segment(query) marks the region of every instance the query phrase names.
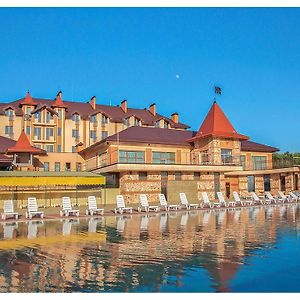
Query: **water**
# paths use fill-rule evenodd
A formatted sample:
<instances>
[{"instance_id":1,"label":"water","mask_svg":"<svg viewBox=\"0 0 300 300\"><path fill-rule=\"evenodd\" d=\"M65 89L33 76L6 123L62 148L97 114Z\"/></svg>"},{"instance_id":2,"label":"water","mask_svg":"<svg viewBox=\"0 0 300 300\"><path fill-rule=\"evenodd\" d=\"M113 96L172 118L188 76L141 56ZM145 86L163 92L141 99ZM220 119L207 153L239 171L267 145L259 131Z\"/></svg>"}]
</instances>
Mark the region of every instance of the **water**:
<instances>
[{"instance_id":1,"label":"water","mask_svg":"<svg viewBox=\"0 0 300 300\"><path fill-rule=\"evenodd\" d=\"M265 208L246 208L229 211L202 211L186 213L135 215L131 217L107 217L87 219L79 219L8 224L4 223L0 224L0 292L221 292L300 292L299 282L300 278L300 237L300 206L292 204Z\"/></svg>"}]
</instances>

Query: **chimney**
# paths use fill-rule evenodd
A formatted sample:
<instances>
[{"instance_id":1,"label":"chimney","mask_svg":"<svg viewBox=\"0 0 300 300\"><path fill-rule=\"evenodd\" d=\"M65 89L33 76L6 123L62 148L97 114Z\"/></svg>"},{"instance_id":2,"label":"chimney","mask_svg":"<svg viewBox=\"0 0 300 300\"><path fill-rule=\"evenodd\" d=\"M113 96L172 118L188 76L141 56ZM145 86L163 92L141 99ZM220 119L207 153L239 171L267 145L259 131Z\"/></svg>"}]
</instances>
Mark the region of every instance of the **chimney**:
<instances>
[{"instance_id":1,"label":"chimney","mask_svg":"<svg viewBox=\"0 0 300 300\"><path fill-rule=\"evenodd\" d=\"M121 103L121 107L124 112L126 113L127 111L127 101L125 98Z\"/></svg>"},{"instance_id":2,"label":"chimney","mask_svg":"<svg viewBox=\"0 0 300 300\"><path fill-rule=\"evenodd\" d=\"M171 118L174 123L178 123L179 119L178 117L178 113L176 112L172 114L171 117Z\"/></svg>"},{"instance_id":3,"label":"chimney","mask_svg":"<svg viewBox=\"0 0 300 300\"><path fill-rule=\"evenodd\" d=\"M60 91L58 92L56 97L62 99L62 91Z\"/></svg>"},{"instance_id":4,"label":"chimney","mask_svg":"<svg viewBox=\"0 0 300 300\"><path fill-rule=\"evenodd\" d=\"M155 116L156 114L156 105L157 104L153 103L150 105L150 109L149 109L151 113L151 114Z\"/></svg>"},{"instance_id":5,"label":"chimney","mask_svg":"<svg viewBox=\"0 0 300 300\"><path fill-rule=\"evenodd\" d=\"M93 96L90 100L90 102L89 102L93 109L95 110L96 108L96 96Z\"/></svg>"}]
</instances>

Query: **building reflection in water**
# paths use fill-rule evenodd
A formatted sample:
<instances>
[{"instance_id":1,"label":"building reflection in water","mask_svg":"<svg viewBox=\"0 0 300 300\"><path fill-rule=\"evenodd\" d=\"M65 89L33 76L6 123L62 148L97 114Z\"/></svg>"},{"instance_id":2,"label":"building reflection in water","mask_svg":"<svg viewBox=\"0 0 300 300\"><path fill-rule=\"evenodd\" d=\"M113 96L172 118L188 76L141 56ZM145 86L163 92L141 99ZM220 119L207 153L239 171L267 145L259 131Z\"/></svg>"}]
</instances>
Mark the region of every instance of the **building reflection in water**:
<instances>
[{"instance_id":1,"label":"building reflection in water","mask_svg":"<svg viewBox=\"0 0 300 300\"><path fill-rule=\"evenodd\" d=\"M161 291L165 285L173 287L175 291L184 288L184 280L186 273L190 270L200 269L206 271L211 291L230 291L230 281L237 276L240 268L247 261L247 257L255 255L255 250L275 245L278 230L282 225L296 228L299 217L299 207L295 205L281 205L277 206L244 208L227 211L223 209L214 211L161 213L130 216L93 217L85 220L74 219L58 221L31 221L27 223L2 223L0 227L0 292L71 291Z\"/></svg>"}]
</instances>

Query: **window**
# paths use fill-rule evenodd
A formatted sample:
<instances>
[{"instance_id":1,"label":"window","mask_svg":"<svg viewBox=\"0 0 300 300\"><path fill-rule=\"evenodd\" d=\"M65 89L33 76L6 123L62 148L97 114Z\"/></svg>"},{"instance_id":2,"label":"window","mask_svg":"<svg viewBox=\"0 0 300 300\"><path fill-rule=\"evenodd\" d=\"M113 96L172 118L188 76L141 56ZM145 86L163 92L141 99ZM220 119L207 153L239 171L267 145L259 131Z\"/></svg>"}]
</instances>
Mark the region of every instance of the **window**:
<instances>
[{"instance_id":1,"label":"window","mask_svg":"<svg viewBox=\"0 0 300 300\"><path fill-rule=\"evenodd\" d=\"M104 139L108 137L108 131L102 131L102 136L101 134L102 139Z\"/></svg>"},{"instance_id":2,"label":"window","mask_svg":"<svg viewBox=\"0 0 300 300\"><path fill-rule=\"evenodd\" d=\"M128 151L120 150L119 153L119 162L122 163L145 163L145 153L142 151Z\"/></svg>"},{"instance_id":3,"label":"window","mask_svg":"<svg viewBox=\"0 0 300 300\"><path fill-rule=\"evenodd\" d=\"M50 140L50 137L53 137L53 128L51 128L47 127L46 130L46 140Z\"/></svg>"},{"instance_id":4,"label":"window","mask_svg":"<svg viewBox=\"0 0 300 300\"><path fill-rule=\"evenodd\" d=\"M61 152L61 145L57 145L57 152Z\"/></svg>"},{"instance_id":5,"label":"window","mask_svg":"<svg viewBox=\"0 0 300 300\"><path fill-rule=\"evenodd\" d=\"M45 145L45 150L48 152L53 152L54 150L54 146L52 145Z\"/></svg>"},{"instance_id":6,"label":"window","mask_svg":"<svg viewBox=\"0 0 300 300\"><path fill-rule=\"evenodd\" d=\"M13 135L13 126L5 126L5 134L10 136L11 138Z\"/></svg>"},{"instance_id":7,"label":"window","mask_svg":"<svg viewBox=\"0 0 300 300\"><path fill-rule=\"evenodd\" d=\"M26 134L29 135L30 135L30 126L26 126Z\"/></svg>"},{"instance_id":8,"label":"window","mask_svg":"<svg viewBox=\"0 0 300 300\"><path fill-rule=\"evenodd\" d=\"M95 142L96 140L96 130L91 130L90 133L90 138L94 140Z\"/></svg>"},{"instance_id":9,"label":"window","mask_svg":"<svg viewBox=\"0 0 300 300\"><path fill-rule=\"evenodd\" d=\"M34 113L34 117L35 121L39 122L40 124L41 120L41 112L39 111Z\"/></svg>"},{"instance_id":10,"label":"window","mask_svg":"<svg viewBox=\"0 0 300 300\"><path fill-rule=\"evenodd\" d=\"M134 118L134 126L140 126L140 120L136 118Z\"/></svg>"},{"instance_id":11,"label":"window","mask_svg":"<svg viewBox=\"0 0 300 300\"><path fill-rule=\"evenodd\" d=\"M77 162L76 165L76 171L79 172L82 170L82 164L79 162Z\"/></svg>"},{"instance_id":12,"label":"window","mask_svg":"<svg viewBox=\"0 0 300 300\"><path fill-rule=\"evenodd\" d=\"M168 122L164 121L164 128L168 128L168 124L169 126Z\"/></svg>"},{"instance_id":13,"label":"window","mask_svg":"<svg viewBox=\"0 0 300 300\"><path fill-rule=\"evenodd\" d=\"M182 176L181 172L175 172L175 180L181 180L181 174Z\"/></svg>"},{"instance_id":14,"label":"window","mask_svg":"<svg viewBox=\"0 0 300 300\"><path fill-rule=\"evenodd\" d=\"M152 152L152 162L158 164L175 164L175 153L173 152Z\"/></svg>"},{"instance_id":15,"label":"window","mask_svg":"<svg viewBox=\"0 0 300 300\"><path fill-rule=\"evenodd\" d=\"M60 172L60 162L55 162L55 172Z\"/></svg>"},{"instance_id":16,"label":"window","mask_svg":"<svg viewBox=\"0 0 300 300\"><path fill-rule=\"evenodd\" d=\"M34 144L34 146L40 149L43 149L41 144Z\"/></svg>"},{"instance_id":17,"label":"window","mask_svg":"<svg viewBox=\"0 0 300 300\"><path fill-rule=\"evenodd\" d=\"M76 138L77 140L79 137L79 130L73 129L72 130L72 137Z\"/></svg>"},{"instance_id":18,"label":"window","mask_svg":"<svg viewBox=\"0 0 300 300\"><path fill-rule=\"evenodd\" d=\"M248 192L255 192L255 178L252 174L251 176L248 176Z\"/></svg>"},{"instance_id":19,"label":"window","mask_svg":"<svg viewBox=\"0 0 300 300\"><path fill-rule=\"evenodd\" d=\"M50 120L53 120L53 116L48 110L46 113L46 123L50 123Z\"/></svg>"},{"instance_id":20,"label":"window","mask_svg":"<svg viewBox=\"0 0 300 300\"><path fill-rule=\"evenodd\" d=\"M221 156L222 164L232 164L233 160L232 159L232 149L221 149Z\"/></svg>"},{"instance_id":21,"label":"window","mask_svg":"<svg viewBox=\"0 0 300 300\"><path fill-rule=\"evenodd\" d=\"M270 175L264 175L264 191L271 191L270 180Z\"/></svg>"},{"instance_id":22,"label":"window","mask_svg":"<svg viewBox=\"0 0 300 300\"><path fill-rule=\"evenodd\" d=\"M66 161L65 167L65 171L71 171L71 163L67 162Z\"/></svg>"},{"instance_id":23,"label":"window","mask_svg":"<svg viewBox=\"0 0 300 300\"><path fill-rule=\"evenodd\" d=\"M158 121L155 123L155 127L158 128L160 127L160 121Z\"/></svg>"},{"instance_id":24,"label":"window","mask_svg":"<svg viewBox=\"0 0 300 300\"><path fill-rule=\"evenodd\" d=\"M14 115L14 111L11 109L7 109L5 112L5 114L8 118L9 116L9 119L12 119Z\"/></svg>"},{"instance_id":25,"label":"window","mask_svg":"<svg viewBox=\"0 0 300 300\"><path fill-rule=\"evenodd\" d=\"M139 180L147 180L147 172L139 172L138 174L139 176Z\"/></svg>"},{"instance_id":26,"label":"window","mask_svg":"<svg viewBox=\"0 0 300 300\"><path fill-rule=\"evenodd\" d=\"M72 153L76 153L77 151L76 152L76 147L74 146L72 146Z\"/></svg>"},{"instance_id":27,"label":"window","mask_svg":"<svg viewBox=\"0 0 300 300\"><path fill-rule=\"evenodd\" d=\"M30 107L26 107L26 114L29 115L31 114L31 108Z\"/></svg>"},{"instance_id":28,"label":"window","mask_svg":"<svg viewBox=\"0 0 300 300\"><path fill-rule=\"evenodd\" d=\"M240 158L240 166L244 167L243 168L244 171L246 168L246 156L245 155L241 155Z\"/></svg>"},{"instance_id":29,"label":"window","mask_svg":"<svg viewBox=\"0 0 300 300\"><path fill-rule=\"evenodd\" d=\"M48 172L49 170L49 162L44 162L44 171Z\"/></svg>"},{"instance_id":30,"label":"window","mask_svg":"<svg viewBox=\"0 0 300 300\"><path fill-rule=\"evenodd\" d=\"M61 119L62 117L62 110L60 109L57 110L58 115L58 119Z\"/></svg>"},{"instance_id":31,"label":"window","mask_svg":"<svg viewBox=\"0 0 300 300\"><path fill-rule=\"evenodd\" d=\"M199 181L200 179L200 172L194 172L194 180Z\"/></svg>"},{"instance_id":32,"label":"window","mask_svg":"<svg viewBox=\"0 0 300 300\"><path fill-rule=\"evenodd\" d=\"M75 113L75 114L72 115L72 121L74 121L76 123L80 122L79 121L79 115Z\"/></svg>"},{"instance_id":33,"label":"window","mask_svg":"<svg viewBox=\"0 0 300 300\"><path fill-rule=\"evenodd\" d=\"M285 192L286 188L286 182L285 178L286 180L285 176L280 175L280 190L284 192Z\"/></svg>"},{"instance_id":34,"label":"window","mask_svg":"<svg viewBox=\"0 0 300 300\"><path fill-rule=\"evenodd\" d=\"M57 130L57 136L61 136L61 128L58 127Z\"/></svg>"},{"instance_id":35,"label":"window","mask_svg":"<svg viewBox=\"0 0 300 300\"><path fill-rule=\"evenodd\" d=\"M131 119L127 118L125 119L124 120L124 125L126 126L130 126L130 120Z\"/></svg>"},{"instance_id":36,"label":"window","mask_svg":"<svg viewBox=\"0 0 300 300\"><path fill-rule=\"evenodd\" d=\"M41 138L41 127L34 127L34 137L38 139L39 141Z\"/></svg>"},{"instance_id":37,"label":"window","mask_svg":"<svg viewBox=\"0 0 300 300\"><path fill-rule=\"evenodd\" d=\"M267 157L265 156L252 156L252 164L253 170L263 170L267 169Z\"/></svg>"},{"instance_id":38,"label":"window","mask_svg":"<svg viewBox=\"0 0 300 300\"><path fill-rule=\"evenodd\" d=\"M97 121L97 115L93 115L91 116L90 117L90 122L92 123L96 123Z\"/></svg>"},{"instance_id":39,"label":"window","mask_svg":"<svg viewBox=\"0 0 300 300\"><path fill-rule=\"evenodd\" d=\"M108 117L104 115L103 114L101 120L102 124L107 124L108 122Z\"/></svg>"}]
</instances>

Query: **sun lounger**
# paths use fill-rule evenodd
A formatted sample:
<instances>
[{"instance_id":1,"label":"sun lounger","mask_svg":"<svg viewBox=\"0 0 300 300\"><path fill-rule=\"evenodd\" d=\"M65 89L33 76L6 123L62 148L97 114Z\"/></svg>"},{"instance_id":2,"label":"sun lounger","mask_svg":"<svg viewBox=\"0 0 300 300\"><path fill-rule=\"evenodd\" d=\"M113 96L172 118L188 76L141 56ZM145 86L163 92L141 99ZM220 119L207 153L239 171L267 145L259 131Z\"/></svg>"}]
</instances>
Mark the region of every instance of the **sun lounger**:
<instances>
[{"instance_id":1,"label":"sun lounger","mask_svg":"<svg viewBox=\"0 0 300 300\"><path fill-rule=\"evenodd\" d=\"M298 201L299 200L295 193L291 192L289 194L291 200L294 201Z\"/></svg>"},{"instance_id":2,"label":"sun lounger","mask_svg":"<svg viewBox=\"0 0 300 300\"><path fill-rule=\"evenodd\" d=\"M117 207L115 209L115 213L118 213L123 214L123 212L128 212L132 214L133 208L131 207L127 207L126 208L124 199L123 195L117 195L116 197L116 201Z\"/></svg>"},{"instance_id":3,"label":"sun lounger","mask_svg":"<svg viewBox=\"0 0 300 300\"><path fill-rule=\"evenodd\" d=\"M250 194L252 198L253 202L253 204L264 204L264 201L257 196L255 192L251 192ZM269 200L268 202L270 202Z\"/></svg>"},{"instance_id":4,"label":"sun lounger","mask_svg":"<svg viewBox=\"0 0 300 300\"><path fill-rule=\"evenodd\" d=\"M227 203L226 202L222 193L223 192L217 192L217 196L221 207L222 206L226 207L229 206L227 207L231 206L235 206L235 201L231 201Z\"/></svg>"},{"instance_id":5,"label":"sun lounger","mask_svg":"<svg viewBox=\"0 0 300 300\"><path fill-rule=\"evenodd\" d=\"M184 207L189 210L192 208L193 208L197 209L199 206L199 204L192 204L188 202L187 198L185 193L179 193L180 201L181 205Z\"/></svg>"},{"instance_id":6,"label":"sun lounger","mask_svg":"<svg viewBox=\"0 0 300 300\"><path fill-rule=\"evenodd\" d=\"M96 197L94 196L89 196L88 199L88 209L86 211L86 215L89 215L89 213L92 217L94 214L98 214L103 215L104 211L105 210L101 208L97 208Z\"/></svg>"},{"instance_id":7,"label":"sun lounger","mask_svg":"<svg viewBox=\"0 0 300 300\"><path fill-rule=\"evenodd\" d=\"M38 211L38 207L36 198L35 197L32 197L28 198L28 203L27 207L26 218L32 219L35 215L36 216L43 218L44 216L44 212L42 211Z\"/></svg>"},{"instance_id":8,"label":"sun lounger","mask_svg":"<svg viewBox=\"0 0 300 300\"><path fill-rule=\"evenodd\" d=\"M207 192L203 192L201 193L203 202L202 207L208 207L212 208L213 207L220 207L220 202L217 202L211 203L208 197L208 196Z\"/></svg>"},{"instance_id":9,"label":"sun lounger","mask_svg":"<svg viewBox=\"0 0 300 300\"><path fill-rule=\"evenodd\" d=\"M12 239L14 236L14 232L18 227L18 223L16 222L11 222L7 223L3 223L3 231L4 239Z\"/></svg>"},{"instance_id":10,"label":"sun lounger","mask_svg":"<svg viewBox=\"0 0 300 300\"><path fill-rule=\"evenodd\" d=\"M176 210L180 208L180 206L176 204L174 205L168 205L167 201L164 194L159 194L160 205L163 209L167 211L172 210Z\"/></svg>"},{"instance_id":11,"label":"sun lounger","mask_svg":"<svg viewBox=\"0 0 300 300\"><path fill-rule=\"evenodd\" d=\"M239 195L235 190L233 193L234 200L236 204L236 206L240 206L251 205L253 204L253 201L251 200L241 200Z\"/></svg>"},{"instance_id":12,"label":"sun lounger","mask_svg":"<svg viewBox=\"0 0 300 300\"><path fill-rule=\"evenodd\" d=\"M18 213L16 212L14 212L14 208L13 201L11 200L4 200L4 203L2 216L2 220L6 220L8 218L15 218L17 221L18 217Z\"/></svg>"},{"instance_id":13,"label":"sun lounger","mask_svg":"<svg viewBox=\"0 0 300 300\"><path fill-rule=\"evenodd\" d=\"M285 194L281 191L279 191L278 194L277 200L281 202L291 202L292 200L290 196L283 195Z\"/></svg>"},{"instance_id":14,"label":"sun lounger","mask_svg":"<svg viewBox=\"0 0 300 300\"><path fill-rule=\"evenodd\" d=\"M266 193L265 191L265 194L267 198L265 201L266 201L271 204L272 203L276 204L276 200L268 190Z\"/></svg>"},{"instance_id":15,"label":"sun lounger","mask_svg":"<svg viewBox=\"0 0 300 300\"><path fill-rule=\"evenodd\" d=\"M149 206L148 199L146 195L145 194L141 194L140 197L140 207L138 207L138 210L140 213L143 209L145 212L154 211L158 211L159 209L159 207L157 206Z\"/></svg>"},{"instance_id":16,"label":"sun lounger","mask_svg":"<svg viewBox=\"0 0 300 300\"><path fill-rule=\"evenodd\" d=\"M69 217L67 216L74 215L79 216L79 210L76 210L72 209L72 207L70 197L62 197L62 203L63 207L61 211L60 212L60 216L64 216Z\"/></svg>"}]
</instances>

